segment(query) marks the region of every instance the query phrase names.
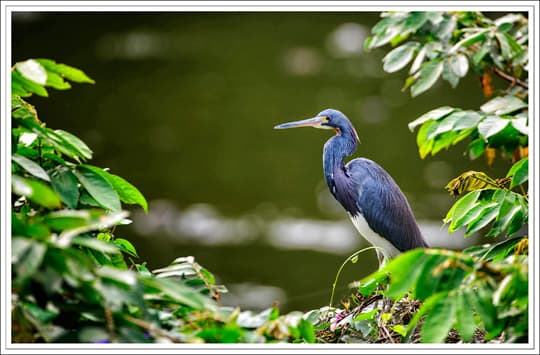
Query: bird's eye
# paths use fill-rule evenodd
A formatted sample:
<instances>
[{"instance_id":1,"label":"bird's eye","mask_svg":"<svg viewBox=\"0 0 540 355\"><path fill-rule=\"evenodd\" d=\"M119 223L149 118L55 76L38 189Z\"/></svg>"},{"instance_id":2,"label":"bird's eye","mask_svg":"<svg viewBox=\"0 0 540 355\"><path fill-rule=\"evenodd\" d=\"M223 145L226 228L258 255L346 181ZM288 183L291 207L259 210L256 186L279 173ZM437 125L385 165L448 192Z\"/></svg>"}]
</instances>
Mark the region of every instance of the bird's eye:
<instances>
[{"instance_id":1,"label":"bird's eye","mask_svg":"<svg viewBox=\"0 0 540 355\"><path fill-rule=\"evenodd\" d=\"M323 119L325 123L328 123L330 121L330 117L326 116L324 116Z\"/></svg>"}]
</instances>

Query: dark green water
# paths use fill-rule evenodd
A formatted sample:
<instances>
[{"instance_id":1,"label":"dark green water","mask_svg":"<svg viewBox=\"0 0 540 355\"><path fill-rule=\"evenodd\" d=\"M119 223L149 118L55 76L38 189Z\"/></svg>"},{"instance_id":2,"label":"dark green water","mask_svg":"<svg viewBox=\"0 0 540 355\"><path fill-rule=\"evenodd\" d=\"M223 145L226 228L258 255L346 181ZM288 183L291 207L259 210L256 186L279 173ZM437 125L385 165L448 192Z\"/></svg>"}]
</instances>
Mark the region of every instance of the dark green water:
<instances>
[{"instance_id":1,"label":"dark green water","mask_svg":"<svg viewBox=\"0 0 540 355\"><path fill-rule=\"evenodd\" d=\"M461 235L448 236L439 224L453 200L442 187L458 173L471 169L483 169L496 176L502 174L504 165L488 170L481 161L472 163L462 157L465 145L424 160L419 159L414 134L407 129L407 123L429 110L444 105L476 109L483 101L477 78L470 74L455 91L444 82L414 100L400 90L406 73L384 74L380 60L388 49L362 53L362 39L379 17L376 13L44 13L13 16L12 62L40 56L79 67L96 80L95 86L77 85L67 92L50 91L50 98L32 97L42 119L52 128L62 128L80 136L94 151L93 165L106 167L138 186L150 203L149 216L133 208L133 224L119 233L134 243L140 255L152 269L166 265L179 256L193 255L233 291L226 302L254 308L268 306L277 298L286 310L307 310L327 303L335 273L345 258L364 245L339 207L333 203L322 178L321 153L329 132L308 129L287 131L272 130L276 123L310 117L329 106L345 112L354 123L362 141L357 154L371 158L386 168L404 190L432 246L460 247ZM347 265L338 287L342 288L376 268L376 257L368 251L356 265Z\"/></svg>"}]
</instances>

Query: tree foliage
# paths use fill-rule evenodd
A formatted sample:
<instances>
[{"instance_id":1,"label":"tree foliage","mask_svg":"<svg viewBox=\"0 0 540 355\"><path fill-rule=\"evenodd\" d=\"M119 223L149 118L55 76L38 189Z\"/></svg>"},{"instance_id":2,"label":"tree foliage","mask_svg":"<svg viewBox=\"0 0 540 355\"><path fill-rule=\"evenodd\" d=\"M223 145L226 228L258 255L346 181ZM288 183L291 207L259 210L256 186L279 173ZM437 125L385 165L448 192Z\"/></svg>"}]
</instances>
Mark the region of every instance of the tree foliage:
<instances>
[{"instance_id":1,"label":"tree foliage","mask_svg":"<svg viewBox=\"0 0 540 355\"><path fill-rule=\"evenodd\" d=\"M277 306L258 313L220 306L219 300L226 287L216 284L213 274L197 263L193 257L179 257L168 266L151 272L144 263L139 263L136 248L126 239L116 236L116 230L130 221L123 205L137 205L147 211L147 201L139 190L125 179L113 173L114 169L105 169L88 164L93 152L81 139L66 131L49 128L38 116L37 110L25 99L34 95L47 96L50 88L62 90L71 88L70 82L93 83L92 79L78 69L46 59L31 59L15 64L12 70L12 240L12 342L87 342L98 343L121 342L217 342L222 343L245 342L315 342L315 334L312 326L299 311L280 316Z\"/></svg>"},{"instance_id":2,"label":"tree foliage","mask_svg":"<svg viewBox=\"0 0 540 355\"><path fill-rule=\"evenodd\" d=\"M505 177L493 178L480 171L466 171L449 182L446 188L457 200L443 219L450 233L464 228L466 236L479 232L487 238L500 237L502 241L472 247L460 252L437 249L419 249L402 254L371 275L356 283L354 295L337 309L332 305L305 313L297 312L281 315L276 305L258 313L220 306L219 300L226 287L217 284L214 275L190 257L179 257L168 266L152 271L139 261L136 249L129 241L116 235L116 230L130 221L124 205L137 205L146 211L149 207L142 193L113 170L91 165L92 151L81 139L66 131L48 128L28 100L32 95L47 96L50 89L67 90L74 83L94 83L83 71L48 59L31 59L13 65L12 73L12 342L216 342L223 343L292 342L296 343L359 342L484 342L489 341L526 342L528 338L528 241L526 228L528 221L528 21L522 15L510 14L493 20L477 12L389 12L382 15L365 44L368 50L391 44L394 48L383 58L383 69L391 74L410 66L404 89L409 89L413 97L422 94L442 80L455 87L466 74L479 76L486 102L475 109L436 107L411 122L409 128L416 131L420 158L426 158L460 143L469 159L485 158L489 166L497 156L508 163L508 172ZM500 78L497 88L493 76Z\"/></svg>"},{"instance_id":3,"label":"tree foliage","mask_svg":"<svg viewBox=\"0 0 540 355\"><path fill-rule=\"evenodd\" d=\"M466 342L487 341L526 342L528 338L528 243L526 227L528 220L528 102L528 20L521 15L511 14L493 20L477 12L389 12L372 28L372 36L366 40L365 47L370 50L390 43L394 48L383 58L383 69L388 72L396 72L411 64L404 87L415 97L425 92L442 80L447 81L454 88L469 71L480 77L486 102L474 111L446 106L433 109L408 124L411 131L418 127L417 140L420 157L425 158L467 140L466 153L472 160L484 155L489 165L498 155L510 165L506 177L492 178L483 172L467 171L449 182L446 188L457 200L444 219L450 234L464 227L465 236L480 232L486 237L505 237L502 242L473 247L460 252L437 249L414 250L403 254L359 283L360 306L370 305L370 314L355 309L350 312L343 335L350 336L357 329L369 329L358 336L369 341L380 339L379 328L388 323L386 341L444 342L459 339ZM404 307L413 304L418 305L404 318L390 325L387 320L399 318ZM504 85L496 89L491 82L492 75L500 77ZM384 302L372 303L377 297L384 297L392 306L387 308ZM419 323L419 336L414 336Z\"/></svg>"}]
</instances>

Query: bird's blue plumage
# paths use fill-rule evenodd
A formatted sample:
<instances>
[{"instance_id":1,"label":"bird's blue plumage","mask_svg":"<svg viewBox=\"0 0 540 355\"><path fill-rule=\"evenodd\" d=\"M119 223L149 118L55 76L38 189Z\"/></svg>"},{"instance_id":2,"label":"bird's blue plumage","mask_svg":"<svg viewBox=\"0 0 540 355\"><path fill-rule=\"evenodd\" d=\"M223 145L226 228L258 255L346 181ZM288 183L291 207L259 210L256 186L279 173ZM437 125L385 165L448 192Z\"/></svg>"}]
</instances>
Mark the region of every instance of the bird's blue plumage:
<instances>
[{"instance_id":1,"label":"bird's blue plumage","mask_svg":"<svg viewBox=\"0 0 540 355\"><path fill-rule=\"evenodd\" d=\"M359 141L357 133L351 123L345 115L337 110L328 109L319 113L316 118L283 124L275 127L280 129L308 126L335 130L336 134L325 143L323 154L323 166L325 179L331 192L336 199L345 209L364 231L364 237L372 242L376 240L382 244L383 249L389 249L382 254L386 257L401 252L416 248L428 247L420 231L412 211L405 196L390 175L378 164L368 159L362 158L354 159L345 165L345 158L351 155L356 149Z\"/></svg>"},{"instance_id":2,"label":"bird's blue plumage","mask_svg":"<svg viewBox=\"0 0 540 355\"><path fill-rule=\"evenodd\" d=\"M345 169L350 178L352 187L357 196L356 211L350 213L361 213L372 230L389 241L400 251L404 251L420 247L427 247L406 198L390 175L376 163L368 159L358 157L346 165Z\"/></svg>"},{"instance_id":3,"label":"bird's blue plumage","mask_svg":"<svg viewBox=\"0 0 540 355\"><path fill-rule=\"evenodd\" d=\"M391 176L378 164L366 158L357 158L345 165L344 159L356 150L358 143L358 135L350 122L341 112L334 110L325 110L318 115L330 115L330 120L335 126L337 134L325 143L323 154L323 166L326 180L331 192L352 217L360 213L374 232L386 239L400 251L404 251L420 247L428 247L422 236L407 199Z\"/></svg>"}]
</instances>

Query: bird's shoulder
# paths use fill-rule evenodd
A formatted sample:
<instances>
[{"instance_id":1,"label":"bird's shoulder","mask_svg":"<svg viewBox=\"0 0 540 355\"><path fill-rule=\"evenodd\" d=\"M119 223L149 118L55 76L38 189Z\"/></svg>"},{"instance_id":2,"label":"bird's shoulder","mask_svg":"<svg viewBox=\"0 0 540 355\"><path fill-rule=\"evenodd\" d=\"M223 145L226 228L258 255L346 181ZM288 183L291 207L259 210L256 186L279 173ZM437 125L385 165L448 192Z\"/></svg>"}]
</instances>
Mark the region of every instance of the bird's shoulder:
<instances>
[{"instance_id":1,"label":"bird's shoulder","mask_svg":"<svg viewBox=\"0 0 540 355\"><path fill-rule=\"evenodd\" d=\"M347 163L345 167L346 173L354 180L359 181L376 179L381 178L386 178L390 177L388 173L381 166L375 162L367 158L356 158Z\"/></svg>"}]
</instances>

